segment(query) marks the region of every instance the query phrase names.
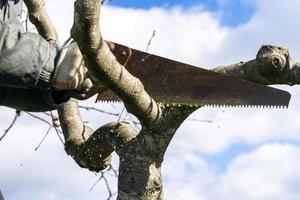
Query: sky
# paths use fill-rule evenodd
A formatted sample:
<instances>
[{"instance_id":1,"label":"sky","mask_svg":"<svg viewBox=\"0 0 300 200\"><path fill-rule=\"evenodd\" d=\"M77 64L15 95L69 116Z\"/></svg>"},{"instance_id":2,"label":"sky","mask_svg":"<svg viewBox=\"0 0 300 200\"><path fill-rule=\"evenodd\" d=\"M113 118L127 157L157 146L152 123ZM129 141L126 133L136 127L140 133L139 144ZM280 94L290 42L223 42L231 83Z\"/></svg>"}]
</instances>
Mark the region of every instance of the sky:
<instances>
[{"instance_id":1,"label":"sky","mask_svg":"<svg viewBox=\"0 0 300 200\"><path fill-rule=\"evenodd\" d=\"M195 0L189 0L185 1L179 0L169 0L165 1L157 0L127 0L129 1L112 0L110 1L108 0L108 5L114 6L118 6L127 8L144 9L150 9L154 7L162 7L167 8L179 6L185 8L189 8L197 6L203 7L203 9L213 12L222 13L221 23L225 25L234 26L247 21L251 16L254 11L255 5L249 0L202 0L203 1Z\"/></svg>"},{"instance_id":2,"label":"sky","mask_svg":"<svg viewBox=\"0 0 300 200\"><path fill-rule=\"evenodd\" d=\"M298 200L300 196L300 159L300 124L299 117L300 104L298 100L300 96L299 86L274 86L288 91L293 95L288 109L236 108L201 108L189 117L200 121L186 120L177 132L167 151L162 168L166 199L177 200L187 199L192 200L213 200L217 199L234 200ZM300 2L295 0L258 0L221 0L187 1L130 0L126 1L112 0L104 5L101 15L101 31L105 39L112 40L144 51L149 39L155 29L156 33L148 52L209 69L213 67L253 59L262 44L271 44L288 47L292 58L300 61L300 48L298 44L300 29ZM98 178L96 175L78 167L65 153L62 145L52 130L38 151L33 151L47 131L48 126L28 116L23 114L6 138L0 144L0 189L6 198L14 200L25 199L57 199L61 200L72 199L104 199L108 194L102 181L90 192L89 189ZM46 4L62 41L68 38L72 20L73 0L65 0L63 5L58 1L47 0ZM92 112L83 112L83 117L91 127L96 128L108 122L117 121L115 117ZM13 118L14 110L1 107L0 126L3 131ZM82 103L113 112L120 112L122 105L94 104L92 99ZM109 180L116 192L117 180L111 176ZM113 164L117 166L118 160L115 155Z\"/></svg>"}]
</instances>

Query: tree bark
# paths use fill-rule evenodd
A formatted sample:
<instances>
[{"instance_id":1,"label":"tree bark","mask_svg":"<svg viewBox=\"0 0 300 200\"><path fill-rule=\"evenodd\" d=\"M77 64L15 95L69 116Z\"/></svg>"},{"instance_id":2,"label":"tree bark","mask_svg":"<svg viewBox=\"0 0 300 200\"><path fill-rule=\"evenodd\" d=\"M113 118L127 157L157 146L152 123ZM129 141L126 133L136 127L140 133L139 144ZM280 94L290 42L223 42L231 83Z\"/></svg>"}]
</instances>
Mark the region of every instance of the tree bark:
<instances>
[{"instance_id":1,"label":"tree bark","mask_svg":"<svg viewBox=\"0 0 300 200\"><path fill-rule=\"evenodd\" d=\"M46 10L45 4L44 0L24 0L24 2L28 10L28 13L30 21L34 24L38 31L40 35L48 41L52 43L52 44L59 45L59 41L57 32Z\"/></svg>"},{"instance_id":2,"label":"tree bark","mask_svg":"<svg viewBox=\"0 0 300 200\"><path fill-rule=\"evenodd\" d=\"M78 44L83 55L85 63L89 71L93 72L94 76L104 83L122 99L128 111L136 116L140 121L142 125L142 129L139 134L120 146L116 144L116 151L120 158L118 193L118 199L162 199L162 192L163 194L160 168L162 163L164 154L169 144L177 129L187 116L197 109L197 107L183 106L168 106L156 103L145 90L141 82L130 74L116 59L101 36L99 28L99 18L101 1L97 0L77 0L75 3L74 23L72 29L71 34Z\"/></svg>"},{"instance_id":3,"label":"tree bark","mask_svg":"<svg viewBox=\"0 0 300 200\"><path fill-rule=\"evenodd\" d=\"M243 79L262 84L268 85L277 84L281 84L294 85L300 83L300 63L293 61L290 57L288 49L271 45L263 45L259 50L256 56L256 59L245 62L240 62L232 65L226 66L220 66L213 69L216 72L225 74Z\"/></svg>"}]
</instances>

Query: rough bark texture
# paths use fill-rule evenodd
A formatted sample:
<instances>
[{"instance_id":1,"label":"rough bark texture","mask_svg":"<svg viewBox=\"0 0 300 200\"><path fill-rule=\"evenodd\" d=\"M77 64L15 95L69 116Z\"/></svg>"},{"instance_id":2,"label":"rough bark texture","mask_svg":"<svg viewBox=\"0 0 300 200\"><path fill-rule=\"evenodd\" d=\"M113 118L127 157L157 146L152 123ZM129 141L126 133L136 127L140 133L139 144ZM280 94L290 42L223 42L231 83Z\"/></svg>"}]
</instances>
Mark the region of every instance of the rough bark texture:
<instances>
[{"instance_id":1,"label":"rough bark texture","mask_svg":"<svg viewBox=\"0 0 300 200\"><path fill-rule=\"evenodd\" d=\"M85 64L95 77L104 83L122 99L128 111L136 116L142 122L142 130L137 134L129 124L125 122L107 124L94 131L83 124L78 108L77 101L71 100L60 108L58 112L66 142L66 150L80 166L94 171L98 171L104 168L109 164L112 152L115 151L120 157L118 192L118 200L132 200L136 199L145 200L163 199L163 188L161 176L161 167L165 152L176 131L183 121L198 107L161 105L156 103L148 94L139 80L131 75L116 59L110 51L107 45L102 39L99 28L99 16L102 0L75 0L74 21L71 34L78 44L84 57ZM287 49L271 46L263 46L259 51L255 60L243 62L228 66L215 67L214 71L242 78L264 84L287 84L291 85L299 83L299 64L291 61ZM26 4L30 13L31 20L38 28L39 33L49 40L58 43L57 34L45 11L43 1L27 0Z\"/></svg>"},{"instance_id":2,"label":"rough bark texture","mask_svg":"<svg viewBox=\"0 0 300 200\"><path fill-rule=\"evenodd\" d=\"M24 4L25 3L28 10L29 17L30 21L34 24L38 31L40 35L46 39L48 41L54 44L59 45L59 42L57 33L55 28L48 15L46 10L45 3L43 0L24 0Z\"/></svg>"},{"instance_id":3,"label":"rough bark texture","mask_svg":"<svg viewBox=\"0 0 300 200\"><path fill-rule=\"evenodd\" d=\"M85 63L91 72L93 72L94 76L104 83L122 99L127 110L134 115L144 124L148 124L156 120L159 116L159 108L154 100L148 95L139 79L136 78L129 73L122 65L118 63L115 57L111 52L107 44L102 39L99 27L99 18L101 1L97 0L90 1L78 0L75 3L74 22L71 33L71 35L77 42L83 54Z\"/></svg>"}]
</instances>

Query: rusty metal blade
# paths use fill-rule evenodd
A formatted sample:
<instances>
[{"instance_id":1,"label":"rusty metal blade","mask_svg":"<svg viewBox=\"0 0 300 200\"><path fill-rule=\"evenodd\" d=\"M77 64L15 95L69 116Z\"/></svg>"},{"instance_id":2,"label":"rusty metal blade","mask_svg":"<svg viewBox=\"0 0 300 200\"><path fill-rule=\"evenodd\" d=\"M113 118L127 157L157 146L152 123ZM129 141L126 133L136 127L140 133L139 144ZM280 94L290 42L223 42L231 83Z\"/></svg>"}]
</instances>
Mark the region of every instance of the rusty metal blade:
<instances>
[{"instance_id":1,"label":"rusty metal blade","mask_svg":"<svg viewBox=\"0 0 300 200\"><path fill-rule=\"evenodd\" d=\"M154 55L126 47L112 42L108 42L109 46L119 62L125 66L128 71L141 80L144 85L145 89L157 102L181 104L223 106L241 106L245 105L254 106L258 106L287 107L291 96L288 92L270 87L220 74L204 69ZM119 99L112 91L104 87L97 99L98 100L114 101Z\"/></svg>"}]
</instances>

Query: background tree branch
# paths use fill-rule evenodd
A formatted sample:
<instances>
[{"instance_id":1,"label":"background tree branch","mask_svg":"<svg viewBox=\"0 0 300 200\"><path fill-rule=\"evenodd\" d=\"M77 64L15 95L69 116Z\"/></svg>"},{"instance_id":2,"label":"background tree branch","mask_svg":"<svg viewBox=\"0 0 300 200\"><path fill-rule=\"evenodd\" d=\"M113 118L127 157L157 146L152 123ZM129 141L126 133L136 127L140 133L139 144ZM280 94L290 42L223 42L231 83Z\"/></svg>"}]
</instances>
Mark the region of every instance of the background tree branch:
<instances>
[{"instance_id":1,"label":"background tree branch","mask_svg":"<svg viewBox=\"0 0 300 200\"><path fill-rule=\"evenodd\" d=\"M221 66L211 69L216 72L221 73L251 81L258 83L267 85L278 84L283 84L294 85L300 83L300 63L293 61L290 57L288 49L271 45L263 45L259 50L256 56L256 59L245 62L239 62L239 63L227 66Z\"/></svg>"}]
</instances>

